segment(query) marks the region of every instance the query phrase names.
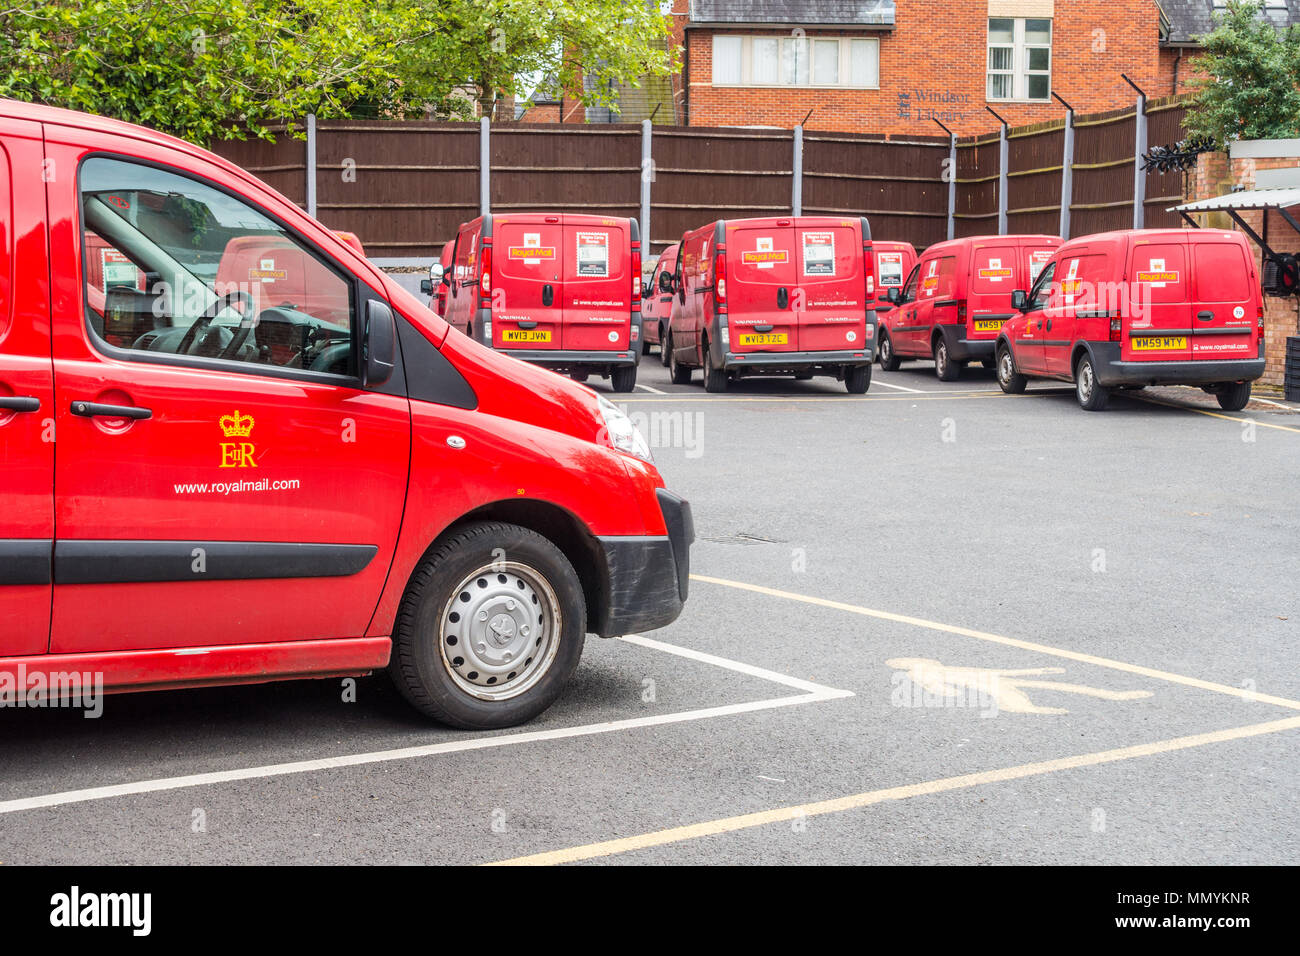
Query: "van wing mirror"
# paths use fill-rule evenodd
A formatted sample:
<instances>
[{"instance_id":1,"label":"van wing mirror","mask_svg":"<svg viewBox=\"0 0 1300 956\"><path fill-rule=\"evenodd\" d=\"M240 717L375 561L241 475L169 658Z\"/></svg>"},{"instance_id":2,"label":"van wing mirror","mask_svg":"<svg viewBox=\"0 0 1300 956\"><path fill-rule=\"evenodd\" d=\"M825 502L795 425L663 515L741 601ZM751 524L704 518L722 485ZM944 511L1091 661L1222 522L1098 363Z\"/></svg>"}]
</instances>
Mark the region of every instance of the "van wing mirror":
<instances>
[{"instance_id":1,"label":"van wing mirror","mask_svg":"<svg viewBox=\"0 0 1300 956\"><path fill-rule=\"evenodd\" d=\"M673 274L665 272L661 272L659 278L659 291L670 294L673 290Z\"/></svg>"},{"instance_id":2,"label":"van wing mirror","mask_svg":"<svg viewBox=\"0 0 1300 956\"><path fill-rule=\"evenodd\" d=\"M396 323L391 309L386 303L371 299L366 304L365 330L362 342L363 386L371 388L385 384L392 376L395 366Z\"/></svg>"},{"instance_id":3,"label":"van wing mirror","mask_svg":"<svg viewBox=\"0 0 1300 956\"><path fill-rule=\"evenodd\" d=\"M1028 304L1028 296L1026 290L1017 289L1012 292L1011 304L1013 308L1022 313L1029 311Z\"/></svg>"},{"instance_id":4,"label":"van wing mirror","mask_svg":"<svg viewBox=\"0 0 1300 956\"><path fill-rule=\"evenodd\" d=\"M889 303L896 306L899 302L901 297L901 290L897 287L892 286L887 289L886 298Z\"/></svg>"}]
</instances>

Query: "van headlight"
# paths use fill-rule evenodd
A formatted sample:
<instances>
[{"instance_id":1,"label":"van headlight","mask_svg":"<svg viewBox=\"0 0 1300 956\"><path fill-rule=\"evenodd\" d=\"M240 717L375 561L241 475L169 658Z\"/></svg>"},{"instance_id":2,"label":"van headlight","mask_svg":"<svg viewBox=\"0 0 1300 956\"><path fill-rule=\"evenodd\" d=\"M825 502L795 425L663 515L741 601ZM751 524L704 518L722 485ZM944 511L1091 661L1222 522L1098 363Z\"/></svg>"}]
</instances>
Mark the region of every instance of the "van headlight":
<instances>
[{"instance_id":1,"label":"van headlight","mask_svg":"<svg viewBox=\"0 0 1300 956\"><path fill-rule=\"evenodd\" d=\"M628 415L618 406L602 396L598 395L598 406L604 422L603 433L611 447L619 451L653 463L653 459L646 439Z\"/></svg>"}]
</instances>

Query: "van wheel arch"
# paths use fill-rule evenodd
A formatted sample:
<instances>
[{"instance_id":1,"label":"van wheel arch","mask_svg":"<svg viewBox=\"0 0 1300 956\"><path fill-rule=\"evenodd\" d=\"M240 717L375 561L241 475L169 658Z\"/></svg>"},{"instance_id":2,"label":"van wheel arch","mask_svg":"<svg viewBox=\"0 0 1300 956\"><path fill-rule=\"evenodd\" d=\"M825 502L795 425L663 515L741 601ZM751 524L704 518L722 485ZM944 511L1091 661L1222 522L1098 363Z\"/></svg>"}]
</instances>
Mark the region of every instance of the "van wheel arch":
<instances>
[{"instance_id":1,"label":"van wheel arch","mask_svg":"<svg viewBox=\"0 0 1300 956\"><path fill-rule=\"evenodd\" d=\"M483 505L463 515L443 530L429 545L413 569L404 589L408 591L420 568L445 540L454 535L467 524L493 521L516 525L534 531L549 541L561 551L577 573L585 597L588 626L604 619L605 569L599 545L580 519L570 511L548 502L536 499L520 498L501 500Z\"/></svg>"},{"instance_id":2,"label":"van wheel arch","mask_svg":"<svg viewBox=\"0 0 1300 956\"><path fill-rule=\"evenodd\" d=\"M1070 363L1071 375L1071 380L1076 379L1079 363L1085 355L1093 360L1094 370L1096 366L1096 359L1091 350L1085 342L1080 342L1076 346L1071 355Z\"/></svg>"}]
</instances>

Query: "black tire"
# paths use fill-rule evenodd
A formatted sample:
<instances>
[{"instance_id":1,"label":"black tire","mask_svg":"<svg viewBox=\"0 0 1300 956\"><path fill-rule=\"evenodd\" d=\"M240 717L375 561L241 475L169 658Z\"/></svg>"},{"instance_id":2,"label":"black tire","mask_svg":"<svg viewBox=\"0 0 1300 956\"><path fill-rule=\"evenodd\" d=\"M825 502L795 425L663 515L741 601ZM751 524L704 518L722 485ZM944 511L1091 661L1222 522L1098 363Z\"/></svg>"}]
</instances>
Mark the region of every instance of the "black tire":
<instances>
[{"instance_id":1,"label":"black tire","mask_svg":"<svg viewBox=\"0 0 1300 956\"><path fill-rule=\"evenodd\" d=\"M846 370L845 381L846 387L849 394L860 395L866 393L871 385L872 369L871 365L853 366Z\"/></svg>"},{"instance_id":2,"label":"black tire","mask_svg":"<svg viewBox=\"0 0 1300 956\"><path fill-rule=\"evenodd\" d=\"M996 360L992 358L981 359L981 366L987 370L995 370L996 366Z\"/></svg>"},{"instance_id":3,"label":"black tire","mask_svg":"<svg viewBox=\"0 0 1300 956\"><path fill-rule=\"evenodd\" d=\"M1218 402L1222 409L1230 411L1239 411L1245 408L1250 399L1251 393L1251 382L1241 382L1239 383L1226 383L1217 389L1215 393Z\"/></svg>"},{"instance_id":4,"label":"black tire","mask_svg":"<svg viewBox=\"0 0 1300 956\"><path fill-rule=\"evenodd\" d=\"M611 377L612 387L615 392L625 393L634 391L637 377L637 366L620 366L612 370Z\"/></svg>"},{"instance_id":5,"label":"black tire","mask_svg":"<svg viewBox=\"0 0 1300 956\"><path fill-rule=\"evenodd\" d=\"M728 388L728 374L725 368L715 368L707 340L704 344L704 386L706 391L712 393L725 393Z\"/></svg>"},{"instance_id":6,"label":"black tire","mask_svg":"<svg viewBox=\"0 0 1300 956\"><path fill-rule=\"evenodd\" d=\"M812 372L800 372L795 374L794 379L797 381L807 381L811 380L815 377Z\"/></svg>"},{"instance_id":7,"label":"black tire","mask_svg":"<svg viewBox=\"0 0 1300 956\"><path fill-rule=\"evenodd\" d=\"M569 373L571 378L575 381L584 383L588 381L590 372L582 371L573 371Z\"/></svg>"},{"instance_id":8,"label":"black tire","mask_svg":"<svg viewBox=\"0 0 1300 956\"><path fill-rule=\"evenodd\" d=\"M650 354L652 346L650 342L646 340L642 340L641 353L644 356Z\"/></svg>"},{"instance_id":9,"label":"black tire","mask_svg":"<svg viewBox=\"0 0 1300 956\"><path fill-rule=\"evenodd\" d=\"M672 383L680 385L690 383L692 375L692 368L680 365L676 359L670 334L666 344L669 357L668 363Z\"/></svg>"},{"instance_id":10,"label":"black tire","mask_svg":"<svg viewBox=\"0 0 1300 956\"><path fill-rule=\"evenodd\" d=\"M946 341L941 336L935 339L932 351L937 376L941 381L950 382L959 380L963 366L959 363L952 360L948 352Z\"/></svg>"},{"instance_id":11,"label":"black tire","mask_svg":"<svg viewBox=\"0 0 1300 956\"><path fill-rule=\"evenodd\" d=\"M667 346L667 331L661 324L659 328L660 356L661 364L665 367L669 367L669 352Z\"/></svg>"},{"instance_id":12,"label":"black tire","mask_svg":"<svg viewBox=\"0 0 1300 956\"><path fill-rule=\"evenodd\" d=\"M902 361L894 349L888 333L882 330L878 350L878 357L882 370L891 372L899 369Z\"/></svg>"},{"instance_id":13,"label":"black tire","mask_svg":"<svg viewBox=\"0 0 1300 956\"><path fill-rule=\"evenodd\" d=\"M586 600L577 574L565 555L551 542L532 530L500 522L478 522L466 525L439 543L418 567L409 584L398 613L389 674L401 694L420 712L445 724L464 729L495 729L522 724L546 710L558 697L578 665L586 635ZM542 603L536 603L544 588L533 590L534 606L544 608L547 600L555 599L549 635L545 621L540 623L535 644L549 655L515 695L493 700L474 695L458 682L455 668L467 666L462 656L460 666L449 662L443 651L455 653L458 635L443 633L444 616L453 616L453 605L468 580L480 585L501 569L505 578L527 572L551 592ZM555 644L540 644L548 636ZM483 687L484 695L493 693L492 688Z\"/></svg>"},{"instance_id":14,"label":"black tire","mask_svg":"<svg viewBox=\"0 0 1300 956\"><path fill-rule=\"evenodd\" d=\"M1076 395L1081 407L1089 411L1100 411L1106 408L1110 394L1110 389L1097 383L1092 358L1086 353L1081 355L1076 365L1075 372Z\"/></svg>"},{"instance_id":15,"label":"black tire","mask_svg":"<svg viewBox=\"0 0 1300 956\"><path fill-rule=\"evenodd\" d=\"M1017 372L1013 356L1009 348L1001 345L998 350L996 360L996 372L999 385L1003 392L1009 394L1020 394L1025 391L1027 383L1027 377Z\"/></svg>"}]
</instances>

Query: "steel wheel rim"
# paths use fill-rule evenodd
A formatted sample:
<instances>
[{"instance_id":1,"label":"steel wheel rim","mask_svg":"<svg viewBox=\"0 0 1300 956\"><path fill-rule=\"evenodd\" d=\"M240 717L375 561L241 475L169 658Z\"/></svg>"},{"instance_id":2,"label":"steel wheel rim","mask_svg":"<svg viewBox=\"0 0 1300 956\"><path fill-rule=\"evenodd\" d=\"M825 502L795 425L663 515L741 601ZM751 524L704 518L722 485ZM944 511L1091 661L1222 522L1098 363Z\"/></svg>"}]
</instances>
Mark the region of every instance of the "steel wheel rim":
<instances>
[{"instance_id":1,"label":"steel wheel rim","mask_svg":"<svg viewBox=\"0 0 1300 956\"><path fill-rule=\"evenodd\" d=\"M548 671L558 651L562 622L558 599L544 576L533 567L517 562L499 562L481 567L463 579L443 607L437 636L441 658L449 676L462 691L484 701L501 701L517 697L534 687Z\"/></svg>"},{"instance_id":2,"label":"steel wheel rim","mask_svg":"<svg viewBox=\"0 0 1300 956\"><path fill-rule=\"evenodd\" d=\"M1093 374L1090 363L1086 359L1080 364L1078 378L1078 388L1080 397L1086 401L1090 399L1093 391Z\"/></svg>"},{"instance_id":3,"label":"steel wheel rim","mask_svg":"<svg viewBox=\"0 0 1300 956\"><path fill-rule=\"evenodd\" d=\"M946 371L947 362L946 345L941 341L936 349L936 367L941 373Z\"/></svg>"},{"instance_id":4,"label":"steel wheel rim","mask_svg":"<svg viewBox=\"0 0 1300 956\"><path fill-rule=\"evenodd\" d=\"M890 341L887 335L882 338L880 346L880 355L883 362L887 362L890 357Z\"/></svg>"},{"instance_id":5,"label":"steel wheel rim","mask_svg":"<svg viewBox=\"0 0 1300 956\"><path fill-rule=\"evenodd\" d=\"M1004 349L1000 356L998 367L999 378L1002 384L1009 384L1013 371L1010 353Z\"/></svg>"}]
</instances>

